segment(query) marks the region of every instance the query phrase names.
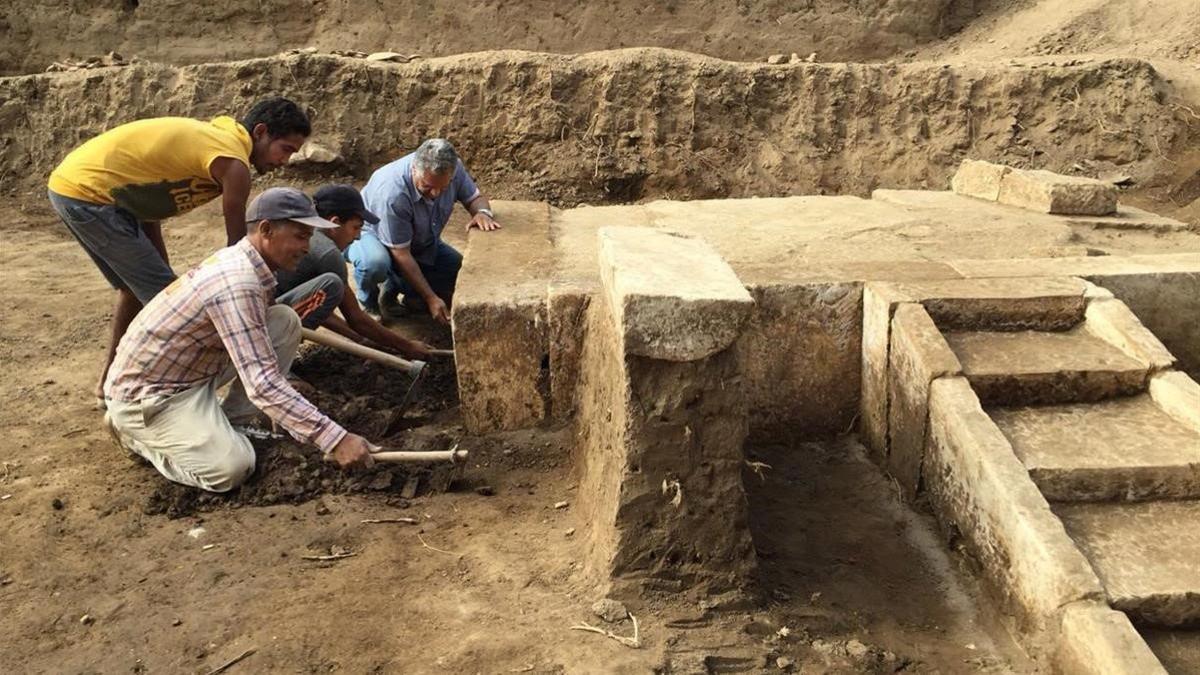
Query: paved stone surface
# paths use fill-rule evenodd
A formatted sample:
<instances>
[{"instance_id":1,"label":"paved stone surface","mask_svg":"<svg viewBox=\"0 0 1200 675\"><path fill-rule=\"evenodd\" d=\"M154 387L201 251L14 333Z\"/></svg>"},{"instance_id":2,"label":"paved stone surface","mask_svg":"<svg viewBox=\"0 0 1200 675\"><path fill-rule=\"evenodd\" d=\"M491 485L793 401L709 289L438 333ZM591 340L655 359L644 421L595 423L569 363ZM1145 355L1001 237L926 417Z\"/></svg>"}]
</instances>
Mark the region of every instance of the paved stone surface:
<instances>
[{"instance_id":1,"label":"paved stone surface","mask_svg":"<svg viewBox=\"0 0 1200 675\"><path fill-rule=\"evenodd\" d=\"M1044 213L1063 214L1106 215L1115 213L1117 209L1117 190L1115 186L1092 179L1064 175L1042 170L1010 169L1001 176L998 202L1029 209Z\"/></svg>"},{"instance_id":2,"label":"paved stone surface","mask_svg":"<svg viewBox=\"0 0 1200 675\"><path fill-rule=\"evenodd\" d=\"M988 410L990 415L1005 435L1043 493L1051 501L1139 500L1161 498L1200 498L1200 431L1181 424L1161 409L1149 395L1142 395L1087 404L1074 404Z\"/></svg>"},{"instance_id":3,"label":"paved stone surface","mask_svg":"<svg viewBox=\"0 0 1200 675\"><path fill-rule=\"evenodd\" d=\"M530 427L546 417L549 396L549 372L543 368L549 349L547 332L546 291L553 251L549 237L549 206L535 202L497 202L494 210L505 228L495 232L471 231L454 298L452 317L456 366L464 423L474 433Z\"/></svg>"},{"instance_id":4,"label":"paved stone surface","mask_svg":"<svg viewBox=\"0 0 1200 675\"><path fill-rule=\"evenodd\" d=\"M1059 608L1077 600L1101 600L1104 594L1094 572L1067 534L999 429L982 409L965 377L942 377L931 384L929 432L925 458L924 480L932 509L946 531L960 534L969 553L979 562L996 592L1028 623L1043 627L1057 620Z\"/></svg>"},{"instance_id":5,"label":"paved stone surface","mask_svg":"<svg viewBox=\"0 0 1200 675\"><path fill-rule=\"evenodd\" d=\"M645 228L609 227L599 231L602 284L615 319L623 332L625 353L659 359L684 362L701 359L729 347L740 333L754 303L740 280L709 244L699 238Z\"/></svg>"},{"instance_id":6,"label":"paved stone surface","mask_svg":"<svg viewBox=\"0 0 1200 675\"><path fill-rule=\"evenodd\" d=\"M963 365L963 371L982 400L989 405L1012 405L1091 401L1141 392L1147 387L1149 373L1145 366L1116 347L1078 327L1072 331L1052 332L1031 331L946 333L946 338Z\"/></svg>"},{"instance_id":7,"label":"paved stone surface","mask_svg":"<svg viewBox=\"0 0 1200 675\"><path fill-rule=\"evenodd\" d=\"M1129 614L1136 623L1164 626L1178 626L1200 622L1200 500L1131 503L1061 504L1054 507L1070 534L1089 559L1103 583L1112 606Z\"/></svg>"},{"instance_id":8,"label":"paved stone surface","mask_svg":"<svg viewBox=\"0 0 1200 675\"><path fill-rule=\"evenodd\" d=\"M936 378L960 373L961 366L923 306L916 303L905 303L896 308L892 322L888 373L889 393L888 449L887 470L898 481L907 498L915 498L919 489L926 441L929 387Z\"/></svg>"},{"instance_id":9,"label":"paved stone surface","mask_svg":"<svg viewBox=\"0 0 1200 675\"><path fill-rule=\"evenodd\" d=\"M996 201L999 197L1001 186L1001 179L1010 169L1003 165L977 160L965 159L951 179L951 187L954 193L965 196L990 201Z\"/></svg>"}]
</instances>

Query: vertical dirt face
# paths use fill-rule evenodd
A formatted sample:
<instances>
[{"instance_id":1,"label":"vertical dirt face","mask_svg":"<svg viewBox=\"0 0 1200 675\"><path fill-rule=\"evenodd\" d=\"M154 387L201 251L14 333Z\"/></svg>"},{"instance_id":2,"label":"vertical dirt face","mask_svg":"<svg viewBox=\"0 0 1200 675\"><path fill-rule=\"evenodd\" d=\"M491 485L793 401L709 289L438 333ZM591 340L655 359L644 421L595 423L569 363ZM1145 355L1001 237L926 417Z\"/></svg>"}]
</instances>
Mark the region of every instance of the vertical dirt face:
<instances>
[{"instance_id":1,"label":"vertical dirt face","mask_svg":"<svg viewBox=\"0 0 1200 675\"><path fill-rule=\"evenodd\" d=\"M53 61L114 51L154 61L181 64L265 56L289 48L310 45L323 49L390 50L434 56L491 49L514 49L573 53L632 46L652 46L682 49L731 60L761 60L771 53L819 53L822 59L843 61L882 58L945 36L964 26L990 0L828 0L796 3L783 0L673 0L666 2L608 0L569 7L538 1L456 4L386 1L359 4L342 0L265 1L238 0L192 3L169 0L113 0L63 3L36 0L3 10L0 25L9 36L0 47L0 75L40 72Z\"/></svg>"},{"instance_id":2,"label":"vertical dirt face","mask_svg":"<svg viewBox=\"0 0 1200 675\"><path fill-rule=\"evenodd\" d=\"M1163 154L1185 146L1200 133L1200 125L1168 100L1169 86L1148 63L1130 60L1096 61L1069 66L983 66L812 64L781 66L734 64L664 50L634 49L575 57L497 52L401 64L380 64L324 55L304 55L180 68L144 65L0 80L0 183L41 192L45 176L70 149L107 128L133 119L160 115L211 116L223 113L242 114L256 99L282 92L309 106L315 122L315 141L342 154L344 167L361 177L435 134L453 139L481 186L493 196L549 201L558 204L826 193L866 194L877 186L942 189L963 157L978 157L1072 173L1080 158L1090 158L1093 168L1115 167L1140 179L1160 171Z\"/></svg>"}]
</instances>

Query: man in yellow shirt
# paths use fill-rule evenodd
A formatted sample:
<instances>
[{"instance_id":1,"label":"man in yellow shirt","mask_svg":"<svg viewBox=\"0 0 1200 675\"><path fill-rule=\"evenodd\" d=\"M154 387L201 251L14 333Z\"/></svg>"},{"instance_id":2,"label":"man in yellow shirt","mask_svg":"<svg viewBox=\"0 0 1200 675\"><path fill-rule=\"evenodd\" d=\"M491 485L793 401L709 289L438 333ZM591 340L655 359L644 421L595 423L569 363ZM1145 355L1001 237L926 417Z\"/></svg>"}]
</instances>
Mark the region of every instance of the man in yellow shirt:
<instances>
[{"instance_id":1,"label":"man in yellow shirt","mask_svg":"<svg viewBox=\"0 0 1200 675\"><path fill-rule=\"evenodd\" d=\"M176 117L146 119L125 124L98 135L72 151L51 174L48 185L49 199L54 209L118 293L107 359L96 390L98 402L102 405L102 386L120 339L143 305L175 279L161 233L161 220L182 214L221 195L228 246L237 243L246 233L245 211L250 190L251 168L262 174L284 165L312 133L307 116L293 101L276 97L256 103L240 122L223 115L208 122Z\"/></svg>"}]
</instances>

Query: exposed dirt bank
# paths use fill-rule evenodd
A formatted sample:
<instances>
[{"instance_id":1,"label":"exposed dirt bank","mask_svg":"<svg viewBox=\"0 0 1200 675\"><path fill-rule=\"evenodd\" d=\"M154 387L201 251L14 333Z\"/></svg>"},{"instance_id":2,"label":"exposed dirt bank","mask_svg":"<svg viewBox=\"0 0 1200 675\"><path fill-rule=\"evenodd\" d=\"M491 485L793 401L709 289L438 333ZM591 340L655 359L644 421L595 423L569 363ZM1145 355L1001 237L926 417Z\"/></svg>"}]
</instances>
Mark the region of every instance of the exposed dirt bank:
<instances>
[{"instance_id":1,"label":"exposed dirt bank","mask_svg":"<svg viewBox=\"0 0 1200 675\"><path fill-rule=\"evenodd\" d=\"M942 188L962 157L973 157L1076 174L1125 173L1141 185L1163 184L1179 173L1171 159L1200 137L1200 122L1174 103L1172 87L1147 63L1126 59L990 66L929 64L739 64L663 50L633 49L572 57L518 52L491 52L402 64L378 64L327 55L293 55L239 62L182 67L145 65L0 80L0 185L29 191L40 201L45 176L69 149L106 128L140 117L171 114L203 117L243 109L268 93L286 93L311 107L317 127L316 141L341 153L345 163L332 168L361 176L433 134L453 138L486 189L501 197L545 200L560 204L668 198L763 196L812 193L867 193L875 187Z\"/></svg>"}]
</instances>

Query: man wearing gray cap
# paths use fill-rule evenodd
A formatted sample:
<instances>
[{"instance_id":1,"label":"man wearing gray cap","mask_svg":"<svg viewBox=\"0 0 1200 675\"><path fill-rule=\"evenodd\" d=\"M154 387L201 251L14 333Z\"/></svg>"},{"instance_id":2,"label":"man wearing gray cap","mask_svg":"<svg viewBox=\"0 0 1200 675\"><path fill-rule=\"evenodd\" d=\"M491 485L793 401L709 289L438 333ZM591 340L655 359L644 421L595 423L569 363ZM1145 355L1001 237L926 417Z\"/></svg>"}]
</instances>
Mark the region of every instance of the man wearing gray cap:
<instances>
[{"instance_id":1,"label":"man wearing gray cap","mask_svg":"<svg viewBox=\"0 0 1200 675\"><path fill-rule=\"evenodd\" d=\"M259 410L297 439L315 445L342 467L371 466L371 445L361 437L346 431L298 393L285 378L300 342L300 319L290 306L273 304L276 269L291 269L306 255L314 228L329 229L337 225L319 217L310 199L297 189L272 188L259 195L247 209L247 236L236 244L220 250L168 286L144 307L121 340L104 386L107 425L120 446L148 460L169 480L221 493L240 485L255 469L255 453L249 441L231 425L255 418ZM218 401L217 389L234 379L225 401Z\"/></svg>"}]
</instances>

